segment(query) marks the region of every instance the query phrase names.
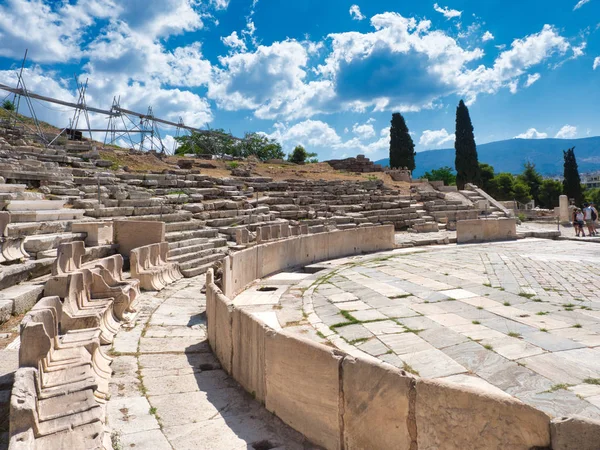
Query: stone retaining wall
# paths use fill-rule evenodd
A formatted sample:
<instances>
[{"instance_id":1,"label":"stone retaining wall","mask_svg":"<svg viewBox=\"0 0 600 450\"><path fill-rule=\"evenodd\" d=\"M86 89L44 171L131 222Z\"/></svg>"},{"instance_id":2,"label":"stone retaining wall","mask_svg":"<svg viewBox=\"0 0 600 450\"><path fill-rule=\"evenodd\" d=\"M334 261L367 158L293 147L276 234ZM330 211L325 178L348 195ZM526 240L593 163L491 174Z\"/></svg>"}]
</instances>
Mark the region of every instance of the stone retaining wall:
<instances>
[{"instance_id":1,"label":"stone retaining wall","mask_svg":"<svg viewBox=\"0 0 600 450\"><path fill-rule=\"evenodd\" d=\"M416 377L374 358L365 359L352 357L341 351L268 326L251 312L235 307L230 299L252 281L276 271L322 259L330 259L388 246L386 227L372 227L359 236L355 230L304 236L261 245L233 255L224 271L226 297L215 283L212 269L207 273L206 304L209 342L225 370L270 411L315 443L327 449L388 449L425 450L504 449L525 450L540 449L567 450L572 448L574 434L583 424L590 439L580 437L575 444L578 450L596 450L600 423L584 419L570 422L560 417L560 428L544 413L515 399L441 381Z\"/></svg>"},{"instance_id":2,"label":"stone retaining wall","mask_svg":"<svg viewBox=\"0 0 600 450\"><path fill-rule=\"evenodd\" d=\"M297 236L292 238L259 245L234 253L223 260L223 291L226 296L232 298L245 289L248 284L255 280L276 272L296 267L302 267L316 262L339 258L346 256L393 249L394 245L394 226L390 225L361 227L353 229Z\"/></svg>"}]
</instances>

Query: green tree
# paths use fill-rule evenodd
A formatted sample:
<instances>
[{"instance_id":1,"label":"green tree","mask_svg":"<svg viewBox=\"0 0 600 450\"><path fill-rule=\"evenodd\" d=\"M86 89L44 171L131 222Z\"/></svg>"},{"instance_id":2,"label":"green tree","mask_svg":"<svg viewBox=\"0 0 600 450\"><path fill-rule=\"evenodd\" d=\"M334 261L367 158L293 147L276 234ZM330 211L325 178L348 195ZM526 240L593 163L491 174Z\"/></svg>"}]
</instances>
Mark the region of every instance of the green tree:
<instances>
[{"instance_id":1,"label":"green tree","mask_svg":"<svg viewBox=\"0 0 600 450\"><path fill-rule=\"evenodd\" d=\"M522 173L516 178L529 186L530 194L534 201L536 205L540 205L540 189L543 182L543 178L541 174L535 169L535 164L530 162L526 162Z\"/></svg>"},{"instance_id":2,"label":"green tree","mask_svg":"<svg viewBox=\"0 0 600 450\"><path fill-rule=\"evenodd\" d=\"M288 161L293 163L300 164L304 164L307 162L311 163L313 162L317 162L316 158L318 154L311 152L307 152L303 146L299 145L294 148L292 153L288 155Z\"/></svg>"},{"instance_id":3,"label":"green tree","mask_svg":"<svg viewBox=\"0 0 600 450\"><path fill-rule=\"evenodd\" d=\"M404 119L400 113L393 113L391 122L390 133L390 167L394 169L406 167L412 172L415 168L415 157L414 144Z\"/></svg>"},{"instance_id":4,"label":"green tree","mask_svg":"<svg viewBox=\"0 0 600 450\"><path fill-rule=\"evenodd\" d=\"M253 132L246 132L244 138L236 148L234 156L240 156L245 158L253 155L262 161L266 161L272 159L283 159L285 156L280 144L274 139L269 138L265 135Z\"/></svg>"},{"instance_id":5,"label":"green tree","mask_svg":"<svg viewBox=\"0 0 600 450\"><path fill-rule=\"evenodd\" d=\"M455 159L455 167L457 174L457 183L458 189L464 189L465 184L470 183L477 182L479 178L479 167L478 158L473 131L474 130L467 107L461 99L457 108L456 113L455 150L456 150Z\"/></svg>"},{"instance_id":6,"label":"green tree","mask_svg":"<svg viewBox=\"0 0 600 450\"><path fill-rule=\"evenodd\" d=\"M586 201L595 203L596 209L597 209L600 204L600 188L594 188L586 191L585 194ZM558 199L557 202L558 204Z\"/></svg>"},{"instance_id":7,"label":"green tree","mask_svg":"<svg viewBox=\"0 0 600 450\"><path fill-rule=\"evenodd\" d=\"M564 156L564 168L563 191L568 198L574 200L575 204L580 205L583 201L583 193L581 185L581 181L574 151L575 146L563 152Z\"/></svg>"},{"instance_id":8,"label":"green tree","mask_svg":"<svg viewBox=\"0 0 600 450\"><path fill-rule=\"evenodd\" d=\"M179 145L175 153L179 155L188 154L217 155L233 154L235 150L236 144L235 139L229 134L222 129L217 129L206 132L193 132L189 135L180 136L175 138Z\"/></svg>"},{"instance_id":9,"label":"green tree","mask_svg":"<svg viewBox=\"0 0 600 450\"><path fill-rule=\"evenodd\" d=\"M563 187L561 182L551 179L544 179L540 187L539 192L539 204L541 207L550 209L555 207L559 205L559 197L563 192Z\"/></svg>"},{"instance_id":10,"label":"green tree","mask_svg":"<svg viewBox=\"0 0 600 450\"><path fill-rule=\"evenodd\" d=\"M430 181L443 181L446 186L455 185L456 183L456 176L452 168L447 166L445 166L438 169L433 169L425 173L422 177Z\"/></svg>"},{"instance_id":11,"label":"green tree","mask_svg":"<svg viewBox=\"0 0 600 450\"><path fill-rule=\"evenodd\" d=\"M495 199L503 201L509 200L513 200L515 197L514 189L515 180L514 176L510 173L505 172L497 174L489 183L490 189L489 194L493 196Z\"/></svg>"},{"instance_id":12,"label":"green tree","mask_svg":"<svg viewBox=\"0 0 600 450\"><path fill-rule=\"evenodd\" d=\"M13 111L15 110L15 106L13 102L7 99L2 103L2 108L8 111Z\"/></svg>"},{"instance_id":13,"label":"green tree","mask_svg":"<svg viewBox=\"0 0 600 450\"><path fill-rule=\"evenodd\" d=\"M532 199L530 188L526 183L519 179L516 179L513 185L513 198L519 202L524 203L529 203Z\"/></svg>"},{"instance_id":14,"label":"green tree","mask_svg":"<svg viewBox=\"0 0 600 450\"><path fill-rule=\"evenodd\" d=\"M490 181L493 179L495 175L493 166L485 163L479 163L479 175L478 186L482 189L487 192L490 190Z\"/></svg>"}]
</instances>

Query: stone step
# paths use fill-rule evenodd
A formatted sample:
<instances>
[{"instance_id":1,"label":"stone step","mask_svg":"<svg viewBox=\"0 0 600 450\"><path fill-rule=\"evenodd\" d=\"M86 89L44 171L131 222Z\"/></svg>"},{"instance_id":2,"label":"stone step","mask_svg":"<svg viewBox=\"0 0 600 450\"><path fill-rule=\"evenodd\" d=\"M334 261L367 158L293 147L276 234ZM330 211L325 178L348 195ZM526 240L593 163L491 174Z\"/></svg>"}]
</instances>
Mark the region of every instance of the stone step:
<instances>
[{"instance_id":1,"label":"stone step","mask_svg":"<svg viewBox=\"0 0 600 450\"><path fill-rule=\"evenodd\" d=\"M190 260L183 263L179 265L182 274L187 277L194 276L204 272L197 272L197 269L204 266L208 266L207 268L211 266L213 262L223 259L226 255L223 253L214 253L210 255L202 258Z\"/></svg>"},{"instance_id":2,"label":"stone step","mask_svg":"<svg viewBox=\"0 0 600 450\"><path fill-rule=\"evenodd\" d=\"M32 222L64 221L67 220L77 220L83 218L86 211L84 210L64 208L66 209L54 210L28 211L11 211L11 223Z\"/></svg>"},{"instance_id":3,"label":"stone step","mask_svg":"<svg viewBox=\"0 0 600 450\"><path fill-rule=\"evenodd\" d=\"M214 248L208 248L203 250L186 253L175 256L171 256L170 253L167 260L177 262L181 265L189 261L201 259L207 257L216 253L222 253L218 249Z\"/></svg>"},{"instance_id":4,"label":"stone step","mask_svg":"<svg viewBox=\"0 0 600 450\"><path fill-rule=\"evenodd\" d=\"M196 230L177 232L173 232L165 233L165 240L170 243L179 241L183 241L190 240L196 238L213 238L217 237L218 233L217 229L199 229L201 230Z\"/></svg>"},{"instance_id":5,"label":"stone step","mask_svg":"<svg viewBox=\"0 0 600 450\"><path fill-rule=\"evenodd\" d=\"M16 193L25 191L27 187L27 185L23 184L0 184L0 193Z\"/></svg>"},{"instance_id":6,"label":"stone step","mask_svg":"<svg viewBox=\"0 0 600 450\"><path fill-rule=\"evenodd\" d=\"M199 229L204 228L203 223L199 221L193 220L178 222L172 222L166 223L166 232L171 232L184 231L195 230Z\"/></svg>"},{"instance_id":7,"label":"stone step","mask_svg":"<svg viewBox=\"0 0 600 450\"><path fill-rule=\"evenodd\" d=\"M6 206L6 210L11 211L54 211L62 209L66 202L61 200L11 200L9 204Z\"/></svg>"},{"instance_id":8,"label":"stone step","mask_svg":"<svg viewBox=\"0 0 600 450\"><path fill-rule=\"evenodd\" d=\"M46 234L27 236L24 243L25 250L29 253L35 253L49 250L57 248L59 244L68 242L79 241L83 241L86 237L86 233L58 233L56 234Z\"/></svg>"},{"instance_id":9,"label":"stone step","mask_svg":"<svg viewBox=\"0 0 600 450\"><path fill-rule=\"evenodd\" d=\"M196 276L201 275L205 273L212 267L214 262L208 262L210 263L195 266L195 267L188 269L180 269L181 273L187 278Z\"/></svg>"},{"instance_id":10,"label":"stone step","mask_svg":"<svg viewBox=\"0 0 600 450\"><path fill-rule=\"evenodd\" d=\"M169 249L168 256L169 259L182 255L186 254L200 251L216 247L214 243L210 242L208 238L199 238L197 239L202 241L202 242L187 246L174 247ZM181 241L173 244L177 244L181 242L187 242L185 241ZM195 241L194 239L190 241ZM225 244L226 246L226 239Z\"/></svg>"}]
</instances>

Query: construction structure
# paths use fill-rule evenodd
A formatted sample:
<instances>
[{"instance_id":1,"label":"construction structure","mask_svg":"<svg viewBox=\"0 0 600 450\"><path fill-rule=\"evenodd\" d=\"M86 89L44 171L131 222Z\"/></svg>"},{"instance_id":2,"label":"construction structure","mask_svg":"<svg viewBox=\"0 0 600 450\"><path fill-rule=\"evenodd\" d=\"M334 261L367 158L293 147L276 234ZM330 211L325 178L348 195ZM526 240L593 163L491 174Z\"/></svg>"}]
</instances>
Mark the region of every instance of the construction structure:
<instances>
[{"instance_id":1,"label":"construction structure","mask_svg":"<svg viewBox=\"0 0 600 450\"><path fill-rule=\"evenodd\" d=\"M116 145L120 139L126 139L127 144L133 149L156 151L163 154L174 153L175 148L167 149L161 135L159 126L165 126L175 128L175 137L179 136L186 132L190 132L213 135L214 131L200 129L186 125L181 117L175 122L154 116L152 105L145 114L120 107L120 97L114 96L111 109L103 109L88 105L86 99L86 93L88 86L88 79L83 83L76 78L78 102L67 101L34 93L28 89L24 77L24 72L27 56L27 51L17 75L17 83L15 87L0 83L0 89L9 93L3 100L8 100L12 93L14 109L10 111L9 122L15 123L19 122L37 137L45 147L51 146L62 136L66 136L70 140L82 140L85 133L89 136L90 141L94 139L92 133L104 133L103 145ZM32 101L37 100L67 107L73 109L73 115L66 126L60 128L59 133L49 134L43 131ZM94 128L90 121L90 113L96 114L108 117L107 127L103 128ZM19 114L22 99L26 102L29 115L33 122L33 127L23 121Z\"/></svg>"}]
</instances>

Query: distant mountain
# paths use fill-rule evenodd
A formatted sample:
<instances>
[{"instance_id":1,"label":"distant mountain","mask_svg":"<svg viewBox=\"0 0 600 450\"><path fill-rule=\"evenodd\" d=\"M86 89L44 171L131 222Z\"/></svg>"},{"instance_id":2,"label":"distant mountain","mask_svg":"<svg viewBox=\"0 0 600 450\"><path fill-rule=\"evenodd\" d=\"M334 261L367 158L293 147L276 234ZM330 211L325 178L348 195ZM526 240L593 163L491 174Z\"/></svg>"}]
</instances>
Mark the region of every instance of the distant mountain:
<instances>
[{"instance_id":1,"label":"distant mountain","mask_svg":"<svg viewBox=\"0 0 600 450\"><path fill-rule=\"evenodd\" d=\"M563 155L562 151L574 146L580 173L600 170L600 136L580 139L513 139L477 145L479 161L493 166L496 173L503 172L509 172L515 174L522 172L524 163L528 161L533 162L540 173L547 176L562 175L563 171ZM455 150L452 148L419 152L416 156L416 168L412 176L419 177L427 171L445 166L454 167ZM389 166L389 157L375 162L385 166Z\"/></svg>"}]
</instances>

